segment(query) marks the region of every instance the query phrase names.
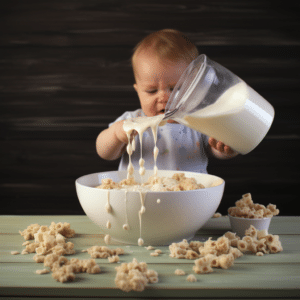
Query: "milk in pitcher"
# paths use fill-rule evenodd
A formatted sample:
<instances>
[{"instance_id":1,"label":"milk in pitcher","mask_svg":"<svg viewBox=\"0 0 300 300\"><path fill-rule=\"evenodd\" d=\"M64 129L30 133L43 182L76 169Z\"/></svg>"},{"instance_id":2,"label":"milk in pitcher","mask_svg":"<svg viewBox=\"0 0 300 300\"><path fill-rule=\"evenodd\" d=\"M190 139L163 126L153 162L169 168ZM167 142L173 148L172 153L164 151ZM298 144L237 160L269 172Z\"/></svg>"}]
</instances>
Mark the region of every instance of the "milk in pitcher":
<instances>
[{"instance_id":1,"label":"milk in pitcher","mask_svg":"<svg viewBox=\"0 0 300 300\"><path fill-rule=\"evenodd\" d=\"M247 154L257 146L266 134L270 127L274 117L274 109L266 100L244 82L241 82L227 89L218 99L215 103L185 116L184 119L185 125L216 139L231 147L233 149L242 154Z\"/></svg>"}]
</instances>

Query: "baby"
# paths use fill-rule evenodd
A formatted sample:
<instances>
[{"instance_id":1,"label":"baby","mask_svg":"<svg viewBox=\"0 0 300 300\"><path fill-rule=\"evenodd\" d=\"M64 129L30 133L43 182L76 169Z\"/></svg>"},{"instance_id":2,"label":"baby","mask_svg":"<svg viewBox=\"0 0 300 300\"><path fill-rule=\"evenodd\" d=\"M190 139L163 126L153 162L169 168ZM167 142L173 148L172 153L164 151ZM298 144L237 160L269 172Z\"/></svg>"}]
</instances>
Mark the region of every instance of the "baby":
<instances>
[{"instance_id":1,"label":"baby","mask_svg":"<svg viewBox=\"0 0 300 300\"><path fill-rule=\"evenodd\" d=\"M104 159L115 160L122 156L118 170L127 170L128 162L128 156L126 150L128 139L123 127L124 119L146 116L150 117L165 113L165 108L170 95L181 75L191 62L199 56L198 51L195 45L178 30L166 29L148 35L135 47L132 59L132 64L135 80L134 88L140 100L141 108L134 111L126 112L99 134L96 141L97 154ZM159 127L157 138L157 146L160 151L157 158L157 168L163 170L174 170L207 173L208 155L223 159L232 158L238 153L223 143L169 119L166 125ZM143 156L146 169L153 169L154 161L153 155L154 141L150 128L144 134L142 142L142 153L140 153L140 141L134 132L131 138L135 138L136 148L131 157L132 163L135 169L139 169L139 159Z\"/></svg>"}]
</instances>

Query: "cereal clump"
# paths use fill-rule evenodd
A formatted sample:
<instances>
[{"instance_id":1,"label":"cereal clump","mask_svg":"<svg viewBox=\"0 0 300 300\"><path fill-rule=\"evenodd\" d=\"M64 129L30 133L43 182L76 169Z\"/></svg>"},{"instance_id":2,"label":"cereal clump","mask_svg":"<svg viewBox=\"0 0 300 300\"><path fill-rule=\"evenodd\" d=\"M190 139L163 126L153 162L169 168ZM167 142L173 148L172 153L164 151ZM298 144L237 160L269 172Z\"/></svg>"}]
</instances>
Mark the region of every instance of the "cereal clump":
<instances>
[{"instance_id":1,"label":"cereal clump","mask_svg":"<svg viewBox=\"0 0 300 300\"><path fill-rule=\"evenodd\" d=\"M75 231L70 228L70 223L58 223L52 222L50 226L41 226L38 224L32 224L28 226L25 230L18 232L23 236L26 241L23 245L26 248L22 250L22 254L36 253L39 255L45 255L53 253L59 255L69 255L75 253L74 244L70 242L66 242L66 237L72 237L75 235ZM33 240L35 241L31 242L28 240Z\"/></svg>"},{"instance_id":2,"label":"cereal clump","mask_svg":"<svg viewBox=\"0 0 300 300\"><path fill-rule=\"evenodd\" d=\"M149 190L160 191L183 191L201 189L205 188L205 186L197 182L195 178L187 178L184 173L176 173L170 178L166 177L150 176L146 183L140 184L136 182L133 178L125 179L117 183L110 179L106 178L101 180L101 185L95 187L97 188L102 189L121 189L125 187L140 186Z\"/></svg>"},{"instance_id":3,"label":"cereal clump","mask_svg":"<svg viewBox=\"0 0 300 300\"><path fill-rule=\"evenodd\" d=\"M245 235L242 240L239 240L237 244L238 249L242 252L246 252L249 251L256 254L257 256L261 256L265 254L273 253L277 253L283 251L283 248L279 239L279 236L277 235L268 234L266 230L257 231L255 227L251 225L248 230L245 231Z\"/></svg>"},{"instance_id":4,"label":"cereal clump","mask_svg":"<svg viewBox=\"0 0 300 300\"><path fill-rule=\"evenodd\" d=\"M132 262L127 263L123 263L119 266L115 268L117 272L115 279L115 283L118 288L126 292L132 291L143 291L148 283L158 283L158 273L153 270L149 270L147 264L144 262L138 262L135 257Z\"/></svg>"},{"instance_id":5,"label":"cereal clump","mask_svg":"<svg viewBox=\"0 0 300 300\"><path fill-rule=\"evenodd\" d=\"M187 276L186 280L190 282L196 282L197 281L197 277L196 279L195 275L191 274Z\"/></svg>"},{"instance_id":6,"label":"cereal clump","mask_svg":"<svg viewBox=\"0 0 300 300\"><path fill-rule=\"evenodd\" d=\"M51 272L47 269L43 269L41 270L36 270L36 274L41 275L50 273Z\"/></svg>"},{"instance_id":7,"label":"cereal clump","mask_svg":"<svg viewBox=\"0 0 300 300\"><path fill-rule=\"evenodd\" d=\"M26 240L32 240L35 238L35 234L39 232L42 233L47 232L51 235L55 235L60 234L65 237L68 238L72 237L76 234L74 230L70 228L70 224L65 222L64 223L60 222L58 223L52 222L50 226L42 226L38 224L32 224L28 226L25 230L19 232L24 238Z\"/></svg>"},{"instance_id":8,"label":"cereal clump","mask_svg":"<svg viewBox=\"0 0 300 300\"><path fill-rule=\"evenodd\" d=\"M108 258L109 263L115 263L119 262L119 256L118 255L114 255L109 257Z\"/></svg>"},{"instance_id":9,"label":"cereal clump","mask_svg":"<svg viewBox=\"0 0 300 300\"><path fill-rule=\"evenodd\" d=\"M174 273L176 274L174 275L178 275L181 276L185 275L185 272L181 269L176 269Z\"/></svg>"},{"instance_id":10,"label":"cereal clump","mask_svg":"<svg viewBox=\"0 0 300 300\"><path fill-rule=\"evenodd\" d=\"M43 258L45 267L49 267L52 272L52 276L55 280L63 283L69 281L74 281L75 277L75 273L81 273L85 272L91 274L96 274L101 272L99 265L97 265L94 259L86 259L82 260L75 258L68 260L66 257L55 254L49 254Z\"/></svg>"},{"instance_id":11,"label":"cereal clump","mask_svg":"<svg viewBox=\"0 0 300 300\"><path fill-rule=\"evenodd\" d=\"M222 217L222 214L217 212L217 214L216 212L213 216L213 218L218 218Z\"/></svg>"},{"instance_id":12,"label":"cereal clump","mask_svg":"<svg viewBox=\"0 0 300 300\"><path fill-rule=\"evenodd\" d=\"M212 268L220 268L227 269L233 265L235 259L243 255L239 249L233 247L232 245L237 244L238 239L234 233L229 232L215 240L213 240L210 238L205 242L193 241L189 243L185 240L179 243L172 243L169 247L171 257L180 258L191 259L195 259L195 265L193 268L194 272L198 274L202 274L214 272Z\"/></svg>"},{"instance_id":13,"label":"cereal clump","mask_svg":"<svg viewBox=\"0 0 300 300\"><path fill-rule=\"evenodd\" d=\"M252 197L250 193L248 193L243 195L241 199L235 202L236 207L230 207L228 210L229 215L236 217L247 218L270 218L279 214L279 211L274 204L269 204L266 208L265 206L261 204L257 204L253 203Z\"/></svg>"},{"instance_id":14,"label":"cereal clump","mask_svg":"<svg viewBox=\"0 0 300 300\"><path fill-rule=\"evenodd\" d=\"M124 250L122 248L112 249L109 248L105 246L94 246L92 247L87 249L88 255L89 253L92 258L106 258L115 256L122 255L124 254Z\"/></svg>"},{"instance_id":15,"label":"cereal clump","mask_svg":"<svg viewBox=\"0 0 300 300\"><path fill-rule=\"evenodd\" d=\"M229 238L227 237L229 233L227 233L221 237L214 241L210 237L206 242L192 241L189 243L185 239L179 243L172 243L169 247L170 252L170 256L173 257L183 259L194 259L201 258L209 254L217 257L223 254L233 254L235 258L242 256L242 253L233 248L231 244L235 239L235 234Z\"/></svg>"}]
</instances>

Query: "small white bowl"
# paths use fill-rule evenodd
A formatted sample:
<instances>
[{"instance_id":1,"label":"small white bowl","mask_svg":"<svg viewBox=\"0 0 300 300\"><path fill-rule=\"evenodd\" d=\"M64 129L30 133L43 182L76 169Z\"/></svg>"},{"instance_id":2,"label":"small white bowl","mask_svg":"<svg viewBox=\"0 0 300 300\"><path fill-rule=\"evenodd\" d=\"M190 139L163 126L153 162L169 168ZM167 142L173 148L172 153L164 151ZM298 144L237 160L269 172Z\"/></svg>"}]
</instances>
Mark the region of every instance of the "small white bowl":
<instances>
[{"instance_id":1,"label":"small white bowl","mask_svg":"<svg viewBox=\"0 0 300 300\"><path fill-rule=\"evenodd\" d=\"M245 236L245 232L252 224L258 231L263 230L264 230L268 231L271 220L271 218L252 218L254 219L248 218L234 217L228 214L229 218L232 232L236 233L240 238L244 237Z\"/></svg>"},{"instance_id":2,"label":"small white bowl","mask_svg":"<svg viewBox=\"0 0 300 300\"><path fill-rule=\"evenodd\" d=\"M94 188L96 186L101 184L101 180L105 178L110 178L117 183L128 176L126 171L113 171L109 172L96 173L83 176L76 180L76 190L81 205L85 213L92 221L98 225L104 234L109 234L112 240L128 244L137 244L140 237L144 240L144 246L151 245L169 245L174 242L182 241L182 239L191 239L195 234L213 215L216 211L221 201L223 195L225 183L221 178L216 176L191 172L183 172L188 177L195 177L198 183L202 183L207 188L189 191L184 191L156 192L152 191L147 193L144 201L145 211L142 215L142 219L139 218L139 212L141 209L141 200L139 192L133 191L128 191L125 199L125 190L106 190ZM179 171L158 171L158 176L170 177ZM112 210L110 213L105 209L108 199L109 192L109 200ZM145 182L149 176L153 175L153 171L147 170L144 178ZM123 229L123 225L127 223L129 226L129 230ZM134 174L137 181L140 177L138 171ZM108 220L111 226L107 227ZM211 186L215 184L219 184L216 186Z\"/></svg>"}]
</instances>

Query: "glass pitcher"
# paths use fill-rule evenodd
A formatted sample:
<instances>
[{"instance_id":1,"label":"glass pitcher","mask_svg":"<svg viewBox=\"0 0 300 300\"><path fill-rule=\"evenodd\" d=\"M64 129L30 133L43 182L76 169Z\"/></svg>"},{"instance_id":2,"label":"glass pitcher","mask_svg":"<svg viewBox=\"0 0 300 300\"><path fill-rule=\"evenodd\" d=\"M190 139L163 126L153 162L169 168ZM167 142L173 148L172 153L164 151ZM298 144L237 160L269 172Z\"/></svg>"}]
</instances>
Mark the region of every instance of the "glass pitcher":
<instances>
[{"instance_id":1,"label":"glass pitcher","mask_svg":"<svg viewBox=\"0 0 300 300\"><path fill-rule=\"evenodd\" d=\"M202 54L189 65L182 75L174 88L166 106L165 120L171 119L220 141L242 154L246 154L253 150L262 140L265 136L270 128L274 118L274 107L268 102L241 79L223 66L209 59L206 55Z\"/></svg>"}]
</instances>

